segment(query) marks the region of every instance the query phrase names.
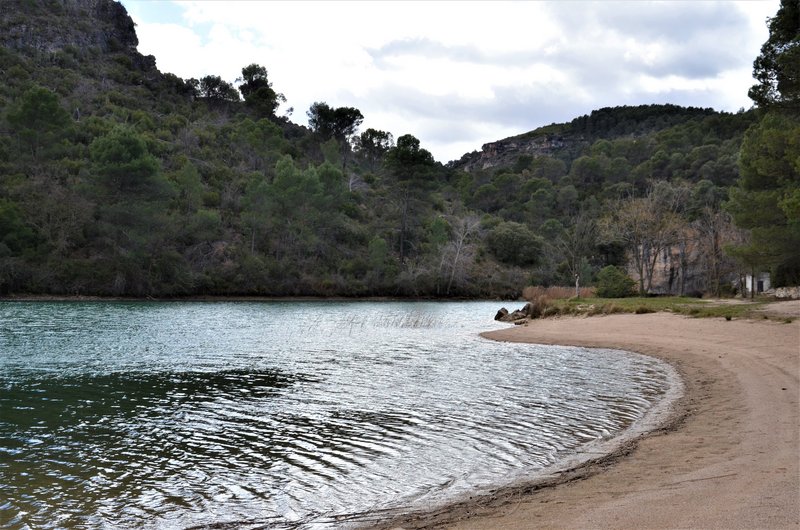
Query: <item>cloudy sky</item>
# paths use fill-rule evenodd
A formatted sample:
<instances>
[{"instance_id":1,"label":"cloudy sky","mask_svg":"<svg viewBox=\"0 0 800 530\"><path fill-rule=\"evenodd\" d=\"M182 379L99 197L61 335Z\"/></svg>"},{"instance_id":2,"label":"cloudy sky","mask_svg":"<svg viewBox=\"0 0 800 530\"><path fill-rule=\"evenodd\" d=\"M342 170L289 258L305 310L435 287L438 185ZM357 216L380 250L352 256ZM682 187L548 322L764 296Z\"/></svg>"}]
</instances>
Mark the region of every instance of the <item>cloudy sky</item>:
<instances>
[{"instance_id":1,"label":"cloudy sky","mask_svg":"<svg viewBox=\"0 0 800 530\"><path fill-rule=\"evenodd\" d=\"M443 163L480 148L484 143L516 135L553 122L563 122L601 107L653 103L672 103L734 112L752 106L746 91L752 83L752 63L768 35L765 20L776 13L780 0L729 2L684 1L434 2L330 2L121 0L136 23L140 53L155 55L159 69L186 78L213 74L233 83L247 64L265 65L274 88L288 98L279 115L293 106L292 121L307 125L306 109L317 100L333 106L355 106L366 116L361 130L370 127L388 131L395 135L412 134Z\"/></svg>"}]
</instances>

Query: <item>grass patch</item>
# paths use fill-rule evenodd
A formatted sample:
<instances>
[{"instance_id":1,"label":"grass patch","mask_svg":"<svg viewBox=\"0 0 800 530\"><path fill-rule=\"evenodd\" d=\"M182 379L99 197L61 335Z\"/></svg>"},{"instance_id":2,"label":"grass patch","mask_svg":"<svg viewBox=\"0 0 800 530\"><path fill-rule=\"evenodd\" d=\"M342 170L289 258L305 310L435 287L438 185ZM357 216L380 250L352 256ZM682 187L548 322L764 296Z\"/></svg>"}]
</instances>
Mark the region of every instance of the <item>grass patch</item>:
<instances>
[{"instance_id":1,"label":"grass patch","mask_svg":"<svg viewBox=\"0 0 800 530\"><path fill-rule=\"evenodd\" d=\"M556 309L549 309L542 314L550 317L554 314L565 315L593 315L623 313L645 314L659 312L670 312L700 318L724 318L728 319L755 318L761 318L754 311L763 306L766 302L722 303L717 303L689 297L635 297L612 299L589 297L576 299L561 299L551 300L550 304Z\"/></svg>"},{"instance_id":2,"label":"grass patch","mask_svg":"<svg viewBox=\"0 0 800 530\"><path fill-rule=\"evenodd\" d=\"M756 312L770 300L754 301L733 300L727 301L702 300L697 298L672 296L656 297L601 298L596 296L594 289L582 288L580 297L574 297L574 288L562 287L541 288L532 286L525 289L523 297L531 303L530 317L535 318L544 318L571 315L584 315L589 316L622 313L645 314L659 312L669 312L699 318L723 318L727 320L740 319L773 319L783 322L790 322L794 319L783 317L772 317Z\"/></svg>"},{"instance_id":3,"label":"grass patch","mask_svg":"<svg viewBox=\"0 0 800 530\"><path fill-rule=\"evenodd\" d=\"M674 312L681 314L687 314L694 317L703 318L724 318L727 320L747 318L756 318L755 310L763 306L764 302L755 302L751 303L729 304L718 305L714 305L707 303L698 307L692 307L690 311L683 311L678 307ZM762 315L763 318L769 318L768 316Z\"/></svg>"}]
</instances>

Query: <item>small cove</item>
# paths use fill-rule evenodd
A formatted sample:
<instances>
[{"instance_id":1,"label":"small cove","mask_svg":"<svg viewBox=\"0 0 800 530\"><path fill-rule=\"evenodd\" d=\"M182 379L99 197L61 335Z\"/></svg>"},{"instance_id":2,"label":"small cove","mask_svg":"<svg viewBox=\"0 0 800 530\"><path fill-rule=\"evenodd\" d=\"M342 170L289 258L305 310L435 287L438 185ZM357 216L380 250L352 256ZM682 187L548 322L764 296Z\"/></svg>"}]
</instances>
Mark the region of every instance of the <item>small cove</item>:
<instances>
[{"instance_id":1,"label":"small cove","mask_svg":"<svg viewBox=\"0 0 800 530\"><path fill-rule=\"evenodd\" d=\"M177 528L235 521L243 528L260 525L317 528L336 527L339 517L386 510L419 509L551 468L593 445L609 440L644 417L667 394L673 374L670 366L646 356L607 350L497 343L480 338L477 333L501 326L492 321L498 302L315 302L0 302L0 487L5 497L0 506L0 522L6 527Z\"/></svg>"}]
</instances>

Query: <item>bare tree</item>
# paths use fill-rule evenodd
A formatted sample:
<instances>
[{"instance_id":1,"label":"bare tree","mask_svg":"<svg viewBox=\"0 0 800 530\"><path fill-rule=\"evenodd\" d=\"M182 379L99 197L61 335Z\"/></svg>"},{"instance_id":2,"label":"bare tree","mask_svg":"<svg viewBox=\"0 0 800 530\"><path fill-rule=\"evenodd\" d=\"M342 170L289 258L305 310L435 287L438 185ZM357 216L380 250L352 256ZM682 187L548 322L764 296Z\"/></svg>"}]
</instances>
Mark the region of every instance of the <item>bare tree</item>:
<instances>
[{"instance_id":1,"label":"bare tree","mask_svg":"<svg viewBox=\"0 0 800 530\"><path fill-rule=\"evenodd\" d=\"M452 230L451 240L443 247L439 267L442 272L449 267L449 277L445 293L449 296L453 284L457 276L463 277L465 268L464 263L470 260L474 253L474 249L470 242L473 237L480 231L480 218L474 214L469 214L462 217L452 215L448 220Z\"/></svg>"},{"instance_id":2,"label":"bare tree","mask_svg":"<svg viewBox=\"0 0 800 530\"><path fill-rule=\"evenodd\" d=\"M693 224L696 230L700 265L706 276L706 287L715 297L721 297L722 279L736 270L735 260L726 254L724 250L725 246L743 241L745 236L742 230L735 226L729 213L706 206Z\"/></svg>"},{"instance_id":3,"label":"bare tree","mask_svg":"<svg viewBox=\"0 0 800 530\"><path fill-rule=\"evenodd\" d=\"M685 201L686 188L673 186L668 183L662 182L650 189L644 197L630 197L622 199L611 205L610 211L601 221L603 233L609 240L621 242L628 250L632 264L638 276L639 294L643 296L652 289L653 275L659 256L679 240L681 231L685 224L678 213Z\"/></svg>"},{"instance_id":4,"label":"bare tree","mask_svg":"<svg viewBox=\"0 0 800 530\"><path fill-rule=\"evenodd\" d=\"M563 232L562 236L557 238L554 243L555 248L565 259L570 276L575 279L575 296L579 297L580 292L581 272L585 267L586 261L595 245L597 238L598 227L594 218L583 211L573 217L571 225Z\"/></svg>"}]
</instances>

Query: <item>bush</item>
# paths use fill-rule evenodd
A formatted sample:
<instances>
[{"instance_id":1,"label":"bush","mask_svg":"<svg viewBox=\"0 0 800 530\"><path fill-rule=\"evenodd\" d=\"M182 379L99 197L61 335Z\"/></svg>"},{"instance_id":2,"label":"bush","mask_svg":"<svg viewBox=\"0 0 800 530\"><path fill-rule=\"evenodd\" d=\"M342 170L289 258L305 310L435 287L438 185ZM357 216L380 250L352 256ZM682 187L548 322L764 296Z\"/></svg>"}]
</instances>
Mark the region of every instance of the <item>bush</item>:
<instances>
[{"instance_id":1,"label":"bush","mask_svg":"<svg viewBox=\"0 0 800 530\"><path fill-rule=\"evenodd\" d=\"M539 318L543 316L548 307L551 307L551 303L549 298L545 295L542 295L530 300L527 306L530 318Z\"/></svg>"},{"instance_id":2,"label":"bush","mask_svg":"<svg viewBox=\"0 0 800 530\"><path fill-rule=\"evenodd\" d=\"M635 282L620 268L615 266L609 265L598 272L597 277L597 296L605 298L620 298L634 295Z\"/></svg>"},{"instance_id":3,"label":"bush","mask_svg":"<svg viewBox=\"0 0 800 530\"><path fill-rule=\"evenodd\" d=\"M542 238L535 234L525 225L514 222L502 222L492 229L487 238L487 245L491 253L501 262L522 267L537 263L544 243Z\"/></svg>"}]
</instances>

